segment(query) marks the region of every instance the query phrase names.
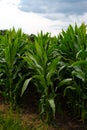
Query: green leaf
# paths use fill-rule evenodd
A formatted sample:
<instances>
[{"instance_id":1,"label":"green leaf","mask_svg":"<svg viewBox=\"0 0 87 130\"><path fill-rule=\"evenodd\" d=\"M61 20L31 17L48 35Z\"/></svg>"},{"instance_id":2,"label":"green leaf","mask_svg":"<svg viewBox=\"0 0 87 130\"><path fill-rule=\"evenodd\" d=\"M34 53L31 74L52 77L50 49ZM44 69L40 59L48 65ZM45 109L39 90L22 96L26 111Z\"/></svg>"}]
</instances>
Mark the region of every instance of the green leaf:
<instances>
[{"instance_id":1,"label":"green leaf","mask_svg":"<svg viewBox=\"0 0 87 130\"><path fill-rule=\"evenodd\" d=\"M48 101L50 105L50 107L52 108L54 119L55 117L55 103L54 99L49 99Z\"/></svg>"},{"instance_id":2,"label":"green leaf","mask_svg":"<svg viewBox=\"0 0 87 130\"><path fill-rule=\"evenodd\" d=\"M8 65L10 65L11 61L10 63L10 57L11 59L10 55L10 51L8 47L7 48L6 47L4 51L5 53L5 59Z\"/></svg>"},{"instance_id":3,"label":"green leaf","mask_svg":"<svg viewBox=\"0 0 87 130\"><path fill-rule=\"evenodd\" d=\"M33 53L33 55L30 53L28 53L28 57L30 60L32 64L33 62L33 65L37 68L35 69L40 68L38 69L43 70L42 66L38 63L37 58Z\"/></svg>"},{"instance_id":4,"label":"green leaf","mask_svg":"<svg viewBox=\"0 0 87 130\"><path fill-rule=\"evenodd\" d=\"M73 71L72 74L76 76L76 77L80 79L84 82L85 80L85 73L84 72L80 70L81 71Z\"/></svg>"},{"instance_id":5,"label":"green leaf","mask_svg":"<svg viewBox=\"0 0 87 130\"><path fill-rule=\"evenodd\" d=\"M82 65L87 65L87 60L79 60L81 61L77 61L72 64L71 67Z\"/></svg>"},{"instance_id":6,"label":"green leaf","mask_svg":"<svg viewBox=\"0 0 87 130\"><path fill-rule=\"evenodd\" d=\"M50 61L49 67L48 65L47 72L48 72L46 78L48 82L52 79L51 78L54 74L56 70L56 68L60 59L59 58L55 58L51 63Z\"/></svg>"},{"instance_id":7,"label":"green leaf","mask_svg":"<svg viewBox=\"0 0 87 130\"><path fill-rule=\"evenodd\" d=\"M76 90L76 88L72 86L67 86L64 90L64 96L65 96L68 89L72 90Z\"/></svg>"},{"instance_id":8,"label":"green leaf","mask_svg":"<svg viewBox=\"0 0 87 130\"><path fill-rule=\"evenodd\" d=\"M27 88L29 83L32 79L33 78L30 78L26 80L23 85L21 95L22 96Z\"/></svg>"},{"instance_id":9,"label":"green leaf","mask_svg":"<svg viewBox=\"0 0 87 130\"><path fill-rule=\"evenodd\" d=\"M86 119L87 121L87 110L82 110L81 116L83 121L84 120Z\"/></svg>"},{"instance_id":10,"label":"green leaf","mask_svg":"<svg viewBox=\"0 0 87 130\"><path fill-rule=\"evenodd\" d=\"M43 56L42 55L42 51L43 51L41 47L37 41L35 41L35 45L36 51L39 57Z\"/></svg>"},{"instance_id":11,"label":"green leaf","mask_svg":"<svg viewBox=\"0 0 87 130\"><path fill-rule=\"evenodd\" d=\"M72 80L72 78L67 78L69 79L65 79L61 81L58 85L58 88L71 82Z\"/></svg>"}]
</instances>

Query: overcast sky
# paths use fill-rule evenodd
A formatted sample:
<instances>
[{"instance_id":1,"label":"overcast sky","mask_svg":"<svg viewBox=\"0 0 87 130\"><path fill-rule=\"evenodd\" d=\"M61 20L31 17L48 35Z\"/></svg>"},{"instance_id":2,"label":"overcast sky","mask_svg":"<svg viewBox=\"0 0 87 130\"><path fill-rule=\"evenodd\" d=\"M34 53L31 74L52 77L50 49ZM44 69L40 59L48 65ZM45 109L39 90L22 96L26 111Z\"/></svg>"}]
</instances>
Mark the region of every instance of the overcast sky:
<instances>
[{"instance_id":1,"label":"overcast sky","mask_svg":"<svg viewBox=\"0 0 87 130\"><path fill-rule=\"evenodd\" d=\"M75 23L75 22L79 25L83 22L87 23L87 0L0 0L0 29L11 28L14 26L16 28L22 28L23 31L30 34L31 33L36 33L41 31L42 30L45 32L50 32L54 35L58 34L62 29L66 29L70 23L71 24L74 25Z\"/></svg>"},{"instance_id":2,"label":"overcast sky","mask_svg":"<svg viewBox=\"0 0 87 130\"><path fill-rule=\"evenodd\" d=\"M20 3L20 9L23 11L30 12L30 11L38 13L62 13L66 14L64 13L69 14L82 14L87 11L87 0L21 0Z\"/></svg>"}]
</instances>

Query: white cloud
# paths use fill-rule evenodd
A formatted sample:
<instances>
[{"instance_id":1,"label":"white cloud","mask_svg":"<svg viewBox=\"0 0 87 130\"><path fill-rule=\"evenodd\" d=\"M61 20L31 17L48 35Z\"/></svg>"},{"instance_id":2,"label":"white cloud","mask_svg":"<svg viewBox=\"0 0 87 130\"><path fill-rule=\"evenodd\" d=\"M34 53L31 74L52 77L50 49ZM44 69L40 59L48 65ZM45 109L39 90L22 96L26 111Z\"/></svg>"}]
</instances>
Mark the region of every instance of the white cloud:
<instances>
[{"instance_id":1,"label":"white cloud","mask_svg":"<svg viewBox=\"0 0 87 130\"><path fill-rule=\"evenodd\" d=\"M16 4L16 5L20 3L20 0L0 0L0 3L4 5L11 4Z\"/></svg>"},{"instance_id":2,"label":"white cloud","mask_svg":"<svg viewBox=\"0 0 87 130\"><path fill-rule=\"evenodd\" d=\"M17 8L15 5L5 4L0 4L0 20L1 18L0 23L0 29L11 28L14 26L16 28L22 28L24 32L25 31L27 33L36 33L41 31L42 30L46 32L47 31L49 31L49 27L51 24L51 20L45 18L41 16L38 16L38 15L31 12L30 13L26 13L19 10Z\"/></svg>"},{"instance_id":3,"label":"white cloud","mask_svg":"<svg viewBox=\"0 0 87 130\"><path fill-rule=\"evenodd\" d=\"M54 35L58 34L61 30L62 28L65 29L67 28L69 24L75 25L75 21L78 25L82 23L83 22L87 23L87 13L85 13L82 15L67 15L63 13L52 13L54 14L49 15L49 13L47 14L45 14L46 15L50 17L52 16L50 15L53 15L54 19L49 19L45 17L44 18L44 14L38 14L36 13L28 12L28 13L21 11L17 8L18 4L18 0L15 0L11 2L11 0L4 0L0 1L0 29L8 29L13 27L13 25L16 29L18 28L22 28L23 31L29 34L33 33L36 34L42 30L45 32L51 32L53 36Z\"/></svg>"}]
</instances>

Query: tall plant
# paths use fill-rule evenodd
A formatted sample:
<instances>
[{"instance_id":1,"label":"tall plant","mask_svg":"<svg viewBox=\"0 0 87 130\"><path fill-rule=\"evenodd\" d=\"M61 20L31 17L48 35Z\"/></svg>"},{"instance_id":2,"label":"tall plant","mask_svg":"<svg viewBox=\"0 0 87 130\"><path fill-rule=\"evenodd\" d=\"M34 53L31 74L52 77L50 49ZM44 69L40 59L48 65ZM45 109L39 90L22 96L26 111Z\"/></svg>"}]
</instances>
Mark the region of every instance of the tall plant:
<instances>
[{"instance_id":1,"label":"tall plant","mask_svg":"<svg viewBox=\"0 0 87 130\"><path fill-rule=\"evenodd\" d=\"M41 96L39 102L40 115L41 119L47 123L48 123L54 119L55 117L56 106L55 103L55 98L57 95L57 88L63 86L66 82L66 84L72 80L70 79L65 79L61 81L61 80L56 83L58 83L56 86L54 82L57 80L59 80L57 76L58 71L59 67L61 61L60 60L61 58L58 52L58 48L57 39L55 37L51 38L51 37L48 33L44 34L42 32L36 37L35 38L35 43L31 44L29 51L26 54L23 58L28 64L31 74L30 73L30 78L25 81L22 90L22 96L23 94L27 88L28 85L31 80L32 80ZM60 70L61 72L62 68L62 66Z\"/></svg>"},{"instance_id":2,"label":"tall plant","mask_svg":"<svg viewBox=\"0 0 87 130\"><path fill-rule=\"evenodd\" d=\"M0 81L2 88L2 92L5 98L7 98L10 102L10 107L12 108L16 103L16 99L20 92L19 89L20 91L20 86L24 77L24 75L22 75L22 68L24 65L22 61L21 57L24 53L26 49L27 38L25 34L22 33L21 29L20 29L16 32L14 28L12 30L6 31L6 34L2 37L1 41L1 45L2 49L0 57L0 73L1 77Z\"/></svg>"},{"instance_id":3,"label":"tall plant","mask_svg":"<svg viewBox=\"0 0 87 130\"><path fill-rule=\"evenodd\" d=\"M72 77L73 81L71 87L66 87L64 91L65 95L68 97L68 101L70 104L75 114L79 115L81 118L81 116L85 118L87 114L86 108L87 96L86 92L87 86L87 66L86 68L87 60L87 41L86 26L83 22L79 28L75 23L75 27L73 27L70 25L66 31L62 31L62 35L61 33L58 38L59 38L59 53L61 54L63 63L64 64L66 65L66 76L68 76Z\"/></svg>"},{"instance_id":4,"label":"tall plant","mask_svg":"<svg viewBox=\"0 0 87 130\"><path fill-rule=\"evenodd\" d=\"M31 43L32 49L30 49L28 53L23 58L28 64L31 71L32 69L31 77L25 81L25 82L22 89L22 94L24 93L29 83L32 79L34 83L37 89L37 90L41 95L39 105L40 111L40 115L41 119L46 120L44 121L49 122L54 116L55 118L55 95L56 97L54 86L53 87L54 76L56 72L56 68L58 64L60 58L57 55L55 48L55 44L52 44L50 39L51 39L49 34L44 34L41 32L35 39L35 43Z\"/></svg>"}]
</instances>

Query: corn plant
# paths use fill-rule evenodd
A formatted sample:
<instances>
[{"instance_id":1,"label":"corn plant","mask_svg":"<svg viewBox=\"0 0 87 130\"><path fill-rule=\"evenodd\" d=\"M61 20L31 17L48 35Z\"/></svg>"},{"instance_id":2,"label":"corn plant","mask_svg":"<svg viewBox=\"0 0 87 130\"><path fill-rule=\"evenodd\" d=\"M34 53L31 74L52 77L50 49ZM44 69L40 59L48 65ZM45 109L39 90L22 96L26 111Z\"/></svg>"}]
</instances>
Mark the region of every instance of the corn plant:
<instances>
[{"instance_id":1,"label":"corn plant","mask_svg":"<svg viewBox=\"0 0 87 130\"><path fill-rule=\"evenodd\" d=\"M70 25L69 26L67 30L65 32L63 29L61 34L59 34L58 39L58 43L60 44L59 46L59 50L62 56L63 60L69 63L71 62L72 64L74 60L75 62L76 60L76 56L81 49L82 51L85 47L87 39L86 32L86 25L83 23L79 28L76 23L75 26L76 27L74 27Z\"/></svg>"},{"instance_id":2,"label":"corn plant","mask_svg":"<svg viewBox=\"0 0 87 130\"><path fill-rule=\"evenodd\" d=\"M62 61L63 63L66 67L65 73L68 78L68 76L71 77L73 80L73 82L71 86L64 89L64 94L68 97L68 101L66 102L69 102L71 107L72 107L74 114L78 115L83 118L85 118L87 114L87 110L86 112L87 106L86 107L87 97L86 91L87 87L87 54L87 41L86 26L83 22L79 28L75 23L75 27L73 27L70 25L66 31L62 31L62 35L61 33L58 38L59 38L59 53L60 53L62 57Z\"/></svg>"},{"instance_id":3,"label":"corn plant","mask_svg":"<svg viewBox=\"0 0 87 130\"><path fill-rule=\"evenodd\" d=\"M79 114L82 118L83 120L87 119L86 117L87 115L87 104L86 106L87 100L87 61L86 56L87 58L87 53L86 51L85 59L82 59L75 62L71 65L73 68L73 69L72 73L75 84L78 86L76 90L78 97L75 99L79 102L77 102L77 106Z\"/></svg>"},{"instance_id":4,"label":"corn plant","mask_svg":"<svg viewBox=\"0 0 87 130\"><path fill-rule=\"evenodd\" d=\"M56 106L55 105L55 98L57 95L57 89L62 86L66 83L66 84L72 80L70 79L65 79L61 81L61 80L59 81L57 73L58 71L57 69L60 64L60 60L61 58L58 52L58 47L57 40L54 36L52 39L48 33L43 35L42 31L40 35L39 33L38 35L35 39L35 43L31 43L31 47L30 47L29 51L23 58L28 64L31 71L31 75L30 78L25 81L22 90L22 96L23 94L27 88L28 85L31 80L33 80L33 82L35 85L37 89L37 92L39 92L41 96L40 98L39 105L40 114L40 118L47 123L51 123L49 122L53 120L51 119L55 119ZM58 80L58 84L56 85L54 85L54 83L57 79ZM62 66L61 69L59 70L62 70Z\"/></svg>"},{"instance_id":5,"label":"corn plant","mask_svg":"<svg viewBox=\"0 0 87 130\"><path fill-rule=\"evenodd\" d=\"M52 44L50 38L49 34L48 33L43 35L42 31L35 39L35 43L31 44L31 48L27 54L23 58L28 64L31 71L32 69L31 77L25 81L22 90L22 94L24 93L29 83L32 79L34 83L37 89L37 90L41 95L39 106L40 111L40 115L41 119L47 122L54 117L55 117L55 96L56 96L53 84L54 76L56 72L56 68L58 64L60 58L58 57L56 52L55 49L55 44Z\"/></svg>"},{"instance_id":6,"label":"corn plant","mask_svg":"<svg viewBox=\"0 0 87 130\"><path fill-rule=\"evenodd\" d=\"M20 92L20 88L22 81L24 77L23 73L22 72L22 68L24 67L21 57L24 53L26 49L27 38L24 33L23 35L20 28L17 32L16 32L14 28L11 30L7 31L5 35L1 38L1 43L0 45L2 49L0 56L0 74L1 78L0 81L2 89L1 93L2 92L4 96L4 97L8 99L10 102L11 109L16 103L17 97L18 96Z\"/></svg>"}]
</instances>

